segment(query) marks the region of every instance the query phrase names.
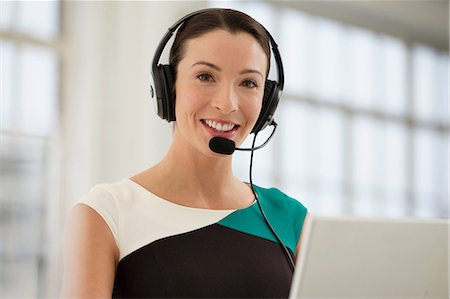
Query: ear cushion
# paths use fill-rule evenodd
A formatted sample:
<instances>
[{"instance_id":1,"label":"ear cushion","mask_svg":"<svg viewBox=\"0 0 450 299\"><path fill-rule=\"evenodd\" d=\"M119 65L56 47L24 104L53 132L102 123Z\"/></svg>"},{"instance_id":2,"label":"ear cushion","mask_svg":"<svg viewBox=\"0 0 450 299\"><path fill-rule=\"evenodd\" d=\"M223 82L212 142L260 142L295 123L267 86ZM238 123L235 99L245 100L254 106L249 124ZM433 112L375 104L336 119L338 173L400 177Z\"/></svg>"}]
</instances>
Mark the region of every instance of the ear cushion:
<instances>
[{"instance_id":1,"label":"ear cushion","mask_svg":"<svg viewBox=\"0 0 450 299\"><path fill-rule=\"evenodd\" d=\"M161 65L162 85L163 97L162 102L164 110L164 119L171 121L175 121L175 104L174 83L175 85L174 74L171 65Z\"/></svg>"},{"instance_id":2,"label":"ear cushion","mask_svg":"<svg viewBox=\"0 0 450 299\"><path fill-rule=\"evenodd\" d=\"M153 78L156 96L157 106L157 113L159 117L168 121L172 121L175 120L175 108L174 81L174 77L172 69L170 65L159 65L153 69Z\"/></svg>"},{"instance_id":3,"label":"ear cushion","mask_svg":"<svg viewBox=\"0 0 450 299\"><path fill-rule=\"evenodd\" d=\"M162 90L163 90L162 83L162 72L160 66L157 66L152 69L154 96L156 104L155 106L157 114L160 118L164 119L163 97L164 97Z\"/></svg>"},{"instance_id":4,"label":"ear cushion","mask_svg":"<svg viewBox=\"0 0 450 299\"><path fill-rule=\"evenodd\" d=\"M258 132L264 129L268 125L272 122L274 114L278 104L280 96L280 91L279 91L277 82L270 80L266 80L263 101L261 111L258 118L256 123L251 132L253 133Z\"/></svg>"}]
</instances>

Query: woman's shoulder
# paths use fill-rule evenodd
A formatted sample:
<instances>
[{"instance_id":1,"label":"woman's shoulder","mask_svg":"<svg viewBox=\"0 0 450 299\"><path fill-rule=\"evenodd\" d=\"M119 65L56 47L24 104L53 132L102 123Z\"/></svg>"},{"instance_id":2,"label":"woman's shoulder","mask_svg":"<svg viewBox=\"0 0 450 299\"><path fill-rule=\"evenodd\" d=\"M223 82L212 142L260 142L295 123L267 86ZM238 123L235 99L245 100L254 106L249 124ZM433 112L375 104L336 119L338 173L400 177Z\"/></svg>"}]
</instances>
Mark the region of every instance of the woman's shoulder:
<instances>
[{"instance_id":1,"label":"woman's shoulder","mask_svg":"<svg viewBox=\"0 0 450 299\"><path fill-rule=\"evenodd\" d=\"M301 211L306 214L307 209L301 202L301 201L287 194L283 191L275 187L263 187L254 185L255 189L262 200L268 204L277 205L281 205L285 206L289 209L294 209L296 212Z\"/></svg>"},{"instance_id":2,"label":"woman's shoulder","mask_svg":"<svg viewBox=\"0 0 450 299\"><path fill-rule=\"evenodd\" d=\"M130 188L125 179L116 182L100 183L95 185L85 194L79 198L75 205L83 204L91 208L101 216L110 229L117 243L118 242L119 222L119 202L124 200L127 198L126 194L130 192Z\"/></svg>"},{"instance_id":3,"label":"woman's shoulder","mask_svg":"<svg viewBox=\"0 0 450 299\"><path fill-rule=\"evenodd\" d=\"M82 198L106 198L104 197L111 198L115 197L118 195L125 192L125 193L129 192L130 186L126 179L122 179L114 182L106 182L100 183L93 185L90 189Z\"/></svg>"},{"instance_id":4,"label":"woman's shoulder","mask_svg":"<svg viewBox=\"0 0 450 299\"><path fill-rule=\"evenodd\" d=\"M255 186L255 191L257 192L258 198L267 216L271 221L278 232L284 232L284 238L287 243L294 252L302 231L303 225L308 213L307 208L297 199L289 195L283 191L275 187L268 187Z\"/></svg>"},{"instance_id":5,"label":"woman's shoulder","mask_svg":"<svg viewBox=\"0 0 450 299\"><path fill-rule=\"evenodd\" d=\"M79 199L77 203L84 203L91 206L93 205L97 206L100 205L104 207L116 208L118 205L129 204L129 202L134 200L139 199L139 194L136 194L138 190L132 181L128 179L124 178L120 180L115 182L110 182L100 183L95 185L85 194Z\"/></svg>"}]
</instances>

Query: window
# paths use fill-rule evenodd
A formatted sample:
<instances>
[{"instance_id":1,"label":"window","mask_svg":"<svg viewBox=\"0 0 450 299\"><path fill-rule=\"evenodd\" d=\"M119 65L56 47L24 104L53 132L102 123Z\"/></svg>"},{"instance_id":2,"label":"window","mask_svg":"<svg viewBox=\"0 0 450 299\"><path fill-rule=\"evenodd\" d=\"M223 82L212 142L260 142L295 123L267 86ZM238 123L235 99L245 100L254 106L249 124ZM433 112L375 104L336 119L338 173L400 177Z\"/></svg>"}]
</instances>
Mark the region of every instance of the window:
<instances>
[{"instance_id":1,"label":"window","mask_svg":"<svg viewBox=\"0 0 450 299\"><path fill-rule=\"evenodd\" d=\"M343 24L288 8L267 3L247 2L225 2L223 7L232 7L247 12L263 24L277 40L284 62L286 81L284 93L275 118L279 124L277 133L270 145L260 152L255 152L254 180L256 184L277 186L306 205L313 214L331 216L349 215L375 217L448 217L448 106L447 102L448 66L448 52L440 52L426 45L407 43L398 38L365 29ZM239 176L245 180L248 176L248 160L238 153L233 161ZM213 1L213 6L221 5Z\"/></svg>"},{"instance_id":2,"label":"window","mask_svg":"<svg viewBox=\"0 0 450 299\"><path fill-rule=\"evenodd\" d=\"M1 1L0 44L1 73L0 88L0 173L2 185L0 189L0 288L3 297L42 297L52 295L47 287L51 274L56 242L51 242L55 236L55 227L51 217L58 208L58 199L56 195L58 160L58 127L60 50L59 46L60 3L56 1L39 2L23 1Z\"/></svg>"}]
</instances>

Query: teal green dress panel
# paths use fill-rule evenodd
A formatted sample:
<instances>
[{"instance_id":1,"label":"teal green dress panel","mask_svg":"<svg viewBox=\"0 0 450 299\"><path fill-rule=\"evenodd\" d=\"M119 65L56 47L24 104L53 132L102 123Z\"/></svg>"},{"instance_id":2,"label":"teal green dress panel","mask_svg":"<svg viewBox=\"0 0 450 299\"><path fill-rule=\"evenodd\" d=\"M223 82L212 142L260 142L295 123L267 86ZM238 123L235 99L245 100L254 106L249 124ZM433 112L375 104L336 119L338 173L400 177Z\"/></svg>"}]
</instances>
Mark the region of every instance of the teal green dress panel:
<instances>
[{"instance_id":1,"label":"teal green dress panel","mask_svg":"<svg viewBox=\"0 0 450 299\"><path fill-rule=\"evenodd\" d=\"M296 246L300 238L301 233L304 221L308 210L298 201L290 197L276 188L267 189L254 185L259 201L271 225L282 241L295 255L296 251ZM277 240L265 222L256 203L246 209L237 210L218 222L218 224L249 234L276 242Z\"/></svg>"}]
</instances>

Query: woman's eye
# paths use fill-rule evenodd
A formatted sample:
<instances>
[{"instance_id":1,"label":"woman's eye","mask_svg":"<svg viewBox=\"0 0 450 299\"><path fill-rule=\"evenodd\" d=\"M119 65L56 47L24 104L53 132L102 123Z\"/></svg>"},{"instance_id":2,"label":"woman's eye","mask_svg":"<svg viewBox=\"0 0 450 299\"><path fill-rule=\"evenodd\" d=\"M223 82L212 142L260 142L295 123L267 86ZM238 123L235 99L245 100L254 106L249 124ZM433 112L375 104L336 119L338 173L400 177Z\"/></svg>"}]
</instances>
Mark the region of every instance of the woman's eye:
<instances>
[{"instance_id":1,"label":"woman's eye","mask_svg":"<svg viewBox=\"0 0 450 299\"><path fill-rule=\"evenodd\" d=\"M201 81L209 82L214 80L213 79L211 75L207 74L201 74L196 77Z\"/></svg>"},{"instance_id":2,"label":"woman's eye","mask_svg":"<svg viewBox=\"0 0 450 299\"><path fill-rule=\"evenodd\" d=\"M257 86L256 82L255 82L251 80L245 80L242 84L242 86L249 88L253 88L257 87Z\"/></svg>"}]
</instances>

